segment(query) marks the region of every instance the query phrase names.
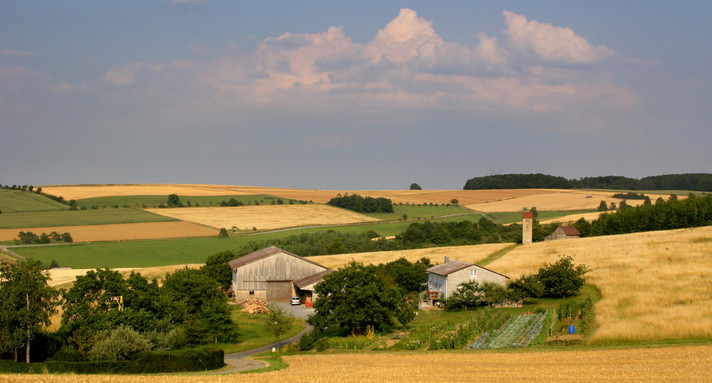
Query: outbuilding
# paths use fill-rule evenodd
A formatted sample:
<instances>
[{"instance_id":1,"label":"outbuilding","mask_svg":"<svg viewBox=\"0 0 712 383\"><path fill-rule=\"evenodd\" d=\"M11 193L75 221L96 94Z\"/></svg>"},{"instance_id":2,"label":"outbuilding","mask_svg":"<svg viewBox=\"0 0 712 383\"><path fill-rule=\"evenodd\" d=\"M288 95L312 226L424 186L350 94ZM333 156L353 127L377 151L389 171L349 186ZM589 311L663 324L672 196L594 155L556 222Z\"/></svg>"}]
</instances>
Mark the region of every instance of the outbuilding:
<instances>
[{"instance_id":1,"label":"outbuilding","mask_svg":"<svg viewBox=\"0 0 712 383\"><path fill-rule=\"evenodd\" d=\"M559 226L557 229L545 238L546 241L554 240L567 239L571 239L580 238L581 234L574 226Z\"/></svg>"},{"instance_id":2,"label":"outbuilding","mask_svg":"<svg viewBox=\"0 0 712 383\"><path fill-rule=\"evenodd\" d=\"M490 282L506 286L509 277L498 273L478 265L460 261L446 259L446 262L426 269L428 276L428 293L431 301L437 301L442 299L446 299L454 293L459 285L466 282L475 281L479 283Z\"/></svg>"},{"instance_id":3,"label":"outbuilding","mask_svg":"<svg viewBox=\"0 0 712 383\"><path fill-rule=\"evenodd\" d=\"M266 301L289 301L292 297L299 296L303 302L306 297L312 299L313 287L330 269L317 263L276 247L272 246L227 262L232 270L232 285L236 303L251 298L256 298Z\"/></svg>"}]
</instances>

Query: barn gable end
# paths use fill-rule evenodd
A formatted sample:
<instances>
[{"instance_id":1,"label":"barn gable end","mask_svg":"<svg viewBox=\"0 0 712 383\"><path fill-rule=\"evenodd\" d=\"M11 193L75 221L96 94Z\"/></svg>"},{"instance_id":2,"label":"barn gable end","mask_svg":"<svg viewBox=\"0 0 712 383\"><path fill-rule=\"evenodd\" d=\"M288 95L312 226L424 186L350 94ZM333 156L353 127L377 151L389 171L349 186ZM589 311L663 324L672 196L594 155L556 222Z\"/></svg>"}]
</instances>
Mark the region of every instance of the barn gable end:
<instances>
[{"instance_id":1,"label":"barn gable end","mask_svg":"<svg viewBox=\"0 0 712 383\"><path fill-rule=\"evenodd\" d=\"M268 301L285 301L298 294L294 282L329 270L328 268L289 252L272 246L238 258L228 263L233 270L233 286L236 301L242 301L252 297Z\"/></svg>"}]
</instances>

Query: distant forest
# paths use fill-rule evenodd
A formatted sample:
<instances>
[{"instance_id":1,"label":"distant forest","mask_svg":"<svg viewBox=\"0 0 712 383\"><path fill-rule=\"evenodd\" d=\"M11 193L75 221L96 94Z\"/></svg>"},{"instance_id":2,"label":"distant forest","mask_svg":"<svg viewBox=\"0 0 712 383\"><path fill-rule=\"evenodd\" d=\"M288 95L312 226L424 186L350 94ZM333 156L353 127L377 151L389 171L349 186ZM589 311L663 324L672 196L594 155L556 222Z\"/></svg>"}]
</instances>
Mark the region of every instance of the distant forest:
<instances>
[{"instance_id":1,"label":"distant forest","mask_svg":"<svg viewBox=\"0 0 712 383\"><path fill-rule=\"evenodd\" d=\"M544 188L551 189L606 189L629 190L677 190L712 191L712 174L706 173L671 174L646 177L639 179L617 176L588 177L568 180L564 178L539 173L535 174L505 174L471 178L466 183L463 190L496 189Z\"/></svg>"}]
</instances>

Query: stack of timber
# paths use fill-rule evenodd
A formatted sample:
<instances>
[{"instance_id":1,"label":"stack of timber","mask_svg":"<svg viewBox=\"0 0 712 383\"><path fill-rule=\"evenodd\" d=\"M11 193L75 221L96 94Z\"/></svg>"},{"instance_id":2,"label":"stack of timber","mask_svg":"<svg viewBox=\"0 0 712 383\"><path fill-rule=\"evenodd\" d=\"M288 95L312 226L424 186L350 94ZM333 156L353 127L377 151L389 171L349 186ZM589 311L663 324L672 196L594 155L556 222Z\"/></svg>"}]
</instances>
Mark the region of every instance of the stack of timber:
<instances>
[{"instance_id":1,"label":"stack of timber","mask_svg":"<svg viewBox=\"0 0 712 383\"><path fill-rule=\"evenodd\" d=\"M254 298L246 300L242 305L243 309L241 311L250 313L251 314L267 313L269 310L265 302L259 299Z\"/></svg>"}]
</instances>

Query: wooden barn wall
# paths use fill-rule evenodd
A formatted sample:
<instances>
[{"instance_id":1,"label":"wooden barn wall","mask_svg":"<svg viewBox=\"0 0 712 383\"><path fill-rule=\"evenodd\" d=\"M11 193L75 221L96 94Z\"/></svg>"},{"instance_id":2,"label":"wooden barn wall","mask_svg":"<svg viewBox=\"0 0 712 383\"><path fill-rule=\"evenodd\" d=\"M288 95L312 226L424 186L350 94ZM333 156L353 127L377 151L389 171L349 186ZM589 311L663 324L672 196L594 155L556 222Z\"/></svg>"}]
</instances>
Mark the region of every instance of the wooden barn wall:
<instances>
[{"instance_id":1,"label":"wooden barn wall","mask_svg":"<svg viewBox=\"0 0 712 383\"><path fill-rule=\"evenodd\" d=\"M267 290L267 281L293 281L318 273L326 269L283 253L279 253L241 267L236 270L237 290Z\"/></svg>"}]
</instances>

